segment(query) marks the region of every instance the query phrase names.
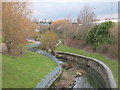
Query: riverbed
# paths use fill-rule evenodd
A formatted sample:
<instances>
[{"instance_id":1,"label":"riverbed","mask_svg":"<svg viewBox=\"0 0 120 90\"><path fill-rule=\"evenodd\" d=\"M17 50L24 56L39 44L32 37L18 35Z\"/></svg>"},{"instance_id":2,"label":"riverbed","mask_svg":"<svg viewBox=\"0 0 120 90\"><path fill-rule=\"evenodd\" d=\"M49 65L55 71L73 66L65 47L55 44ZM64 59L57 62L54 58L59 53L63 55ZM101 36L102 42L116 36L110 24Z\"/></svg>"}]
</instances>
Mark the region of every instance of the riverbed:
<instances>
[{"instance_id":1,"label":"riverbed","mask_svg":"<svg viewBox=\"0 0 120 90\"><path fill-rule=\"evenodd\" d=\"M74 57L69 57L68 59L68 55L67 57L61 58L58 59L62 62L64 63L61 63L62 68L64 64L67 64L72 66L72 68L67 69L63 68L63 71L60 77L54 82L50 88L107 88L105 83L102 77L95 71L90 67L86 66L83 64L82 64L75 62L71 61L71 58L76 58ZM80 74L82 75L78 75L78 73Z\"/></svg>"}]
</instances>

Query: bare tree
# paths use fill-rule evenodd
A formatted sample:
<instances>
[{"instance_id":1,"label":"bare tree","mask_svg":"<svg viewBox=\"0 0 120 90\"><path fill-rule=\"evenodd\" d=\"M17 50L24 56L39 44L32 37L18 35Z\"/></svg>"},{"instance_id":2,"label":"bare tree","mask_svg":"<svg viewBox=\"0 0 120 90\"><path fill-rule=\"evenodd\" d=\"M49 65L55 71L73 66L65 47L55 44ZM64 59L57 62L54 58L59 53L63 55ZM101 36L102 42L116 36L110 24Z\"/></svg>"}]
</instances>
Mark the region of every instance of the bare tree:
<instances>
[{"instance_id":1,"label":"bare tree","mask_svg":"<svg viewBox=\"0 0 120 90\"><path fill-rule=\"evenodd\" d=\"M85 38L86 35L90 29L93 25L92 21L93 22L96 18L96 14L95 16L94 12L90 6L86 5L81 9L81 11L78 17L78 21L79 19L81 24L80 29L78 35L79 33L81 38Z\"/></svg>"},{"instance_id":2,"label":"bare tree","mask_svg":"<svg viewBox=\"0 0 120 90\"><path fill-rule=\"evenodd\" d=\"M65 39L72 38L74 34L75 31L72 30L74 30L72 24L73 23L68 21L65 25L64 23L64 33L63 34Z\"/></svg>"},{"instance_id":3,"label":"bare tree","mask_svg":"<svg viewBox=\"0 0 120 90\"><path fill-rule=\"evenodd\" d=\"M3 21L3 31L2 29L3 33L4 43L6 44L8 51L9 54L17 54L17 55L22 53L23 51L23 45L26 44L26 39L30 33L32 33L34 29L35 31L34 23L32 23L30 19L31 13L31 11L28 6L30 4L26 2L3 2L3 9L2 7L3 13L2 17Z\"/></svg>"},{"instance_id":4,"label":"bare tree","mask_svg":"<svg viewBox=\"0 0 120 90\"><path fill-rule=\"evenodd\" d=\"M81 21L81 25L82 24L86 26L88 27L86 28L89 28L94 20L95 20L96 17L93 11L92 12L92 8L89 6L88 5L84 6L81 10L80 15L79 13L78 19L82 20Z\"/></svg>"}]
</instances>

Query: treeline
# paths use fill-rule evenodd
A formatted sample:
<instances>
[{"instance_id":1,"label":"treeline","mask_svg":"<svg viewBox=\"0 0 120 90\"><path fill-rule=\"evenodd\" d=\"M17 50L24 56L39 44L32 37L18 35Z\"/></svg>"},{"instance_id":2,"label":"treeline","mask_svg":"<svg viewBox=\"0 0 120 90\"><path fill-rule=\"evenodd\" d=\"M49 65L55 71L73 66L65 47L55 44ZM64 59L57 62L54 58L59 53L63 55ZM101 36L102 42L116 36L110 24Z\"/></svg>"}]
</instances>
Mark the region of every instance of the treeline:
<instances>
[{"instance_id":1,"label":"treeline","mask_svg":"<svg viewBox=\"0 0 120 90\"><path fill-rule=\"evenodd\" d=\"M84 29L85 27L81 25L82 26L76 25L75 26L70 23L65 24L65 22L62 24L63 23L59 23L59 26L54 28L53 30L59 35L59 38L64 40L64 44L65 44L69 46L77 48L86 49L88 51L100 52L100 53L105 54L113 58L117 59L118 57L118 50L117 52L118 48L118 24L116 23L114 23L110 21L107 21L109 22L102 23L98 25L91 25L93 26L88 29L89 30Z\"/></svg>"},{"instance_id":2,"label":"treeline","mask_svg":"<svg viewBox=\"0 0 120 90\"><path fill-rule=\"evenodd\" d=\"M96 16L90 6L84 6L81 10L81 11L77 18L77 22L72 22L71 18L70 17L64 18L66 19L57 20L51 23L51 25L47 26L47 28L51 28L46 30L46 26L42 25L39 25L40 32L35 32L35 34L31 37L33 37L37 40L41 42L42 42L41 49L48 51L48 49L52 51L54 51L54 47L56 43L55 42L59 39L57 38L64 40L64 44L69 46L77 48L84 49L88 51L97 52L108 55L109 56L117 59L118 55L118 35L118 27L117 29L118 24L116 23L111 22L111 21L99 24L92 23L97 20L96 17Z\"/></svg>"},{"instance_id":3,"label":"treeline","mask_svg":"<svg viewBox=\"0 0 120 90\"><path fill-rule=\"evenodd\" d=\"M85 6L81 11L77 19L77 23L75 25L70 19L56 20L56 21L52 23L52 30L54 30L59 36L59 38L64 40L64 44L69 46L77 48L84 49L88 51L98 52L104 54L108 55L110 57L117 59L118 57L118 27L118 23L114 23L110 21L103 23L99 24L91 23L96 20L96 17L94 13L90 8L91 7Z\"/></svg>"}]
</instances>

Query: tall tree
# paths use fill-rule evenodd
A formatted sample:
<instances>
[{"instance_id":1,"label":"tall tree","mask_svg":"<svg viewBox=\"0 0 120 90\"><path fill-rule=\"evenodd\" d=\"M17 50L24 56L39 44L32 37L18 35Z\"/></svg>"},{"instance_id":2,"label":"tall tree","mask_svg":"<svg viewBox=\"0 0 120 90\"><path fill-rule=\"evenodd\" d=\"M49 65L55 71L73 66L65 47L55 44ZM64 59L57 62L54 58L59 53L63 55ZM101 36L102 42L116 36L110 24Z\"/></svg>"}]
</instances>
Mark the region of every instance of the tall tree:
<instances>
[{"instance_id":1,"label":"tall tree","mask_svg":"<svg viewBox=\"0 0 120 90\"><path fill-rule=\"evenodd\" d=\"M6 44L8 51L9 54L12 54L17 55L22 53L23 51L23 46L26 42L26 39L30 33L34 30L35 30L34 23L32 23L30 19L31 13L31 11L29 7L29 3L25 2L4 2L2 3L3 5L2 9L3 11L2 19L3 23L3 31L2 29L3 33L4 43Z\"/></svg>"},{"instance_id":2,"label":"tall tree","mask_svg":"<svg viewBox=\"0 0 120 90\"><path fill-rule=\"evenodd\" d=\"M68 17L67 19L59 20L57 20L51 24L53 25L51 26L53 30L65 39L68 38L72 38L73 37L75 32L71 21Z\"/></svg>"},{"instance_id":3,"label":"tall tree","mask_svg":"<svg viewBox=\"0 0 120 90\"><path fill-rule=\"evenodd\" d=\"M94 13L94 12L90 6L86 5L81 9L81 11L78 17L78 20L81 20L79 21L81 24L80 29L78 33L79 35L80 33L80 38L84 38L83 39L87 36L86 35L90 29L93 25L93 23L91 23L95 20L96 16ZM82 34L82 35L81 36L81 34Z\"/></svg>"},{"instance_id":4,"label":"tall tree","mask_svg":"<svg viewBox=\"0 0 120 90\"><path fill-rule=\"evenodd\" d=\"M88 29L89 28L94 20L95 20L96 16L95 16L94 12L93 12L91 7L87 5L85 5L81 10L80 15L79 13L78 19L81 20L81 24L85 25L85 27L86 25Z\"/></svg>"}]
</instances>

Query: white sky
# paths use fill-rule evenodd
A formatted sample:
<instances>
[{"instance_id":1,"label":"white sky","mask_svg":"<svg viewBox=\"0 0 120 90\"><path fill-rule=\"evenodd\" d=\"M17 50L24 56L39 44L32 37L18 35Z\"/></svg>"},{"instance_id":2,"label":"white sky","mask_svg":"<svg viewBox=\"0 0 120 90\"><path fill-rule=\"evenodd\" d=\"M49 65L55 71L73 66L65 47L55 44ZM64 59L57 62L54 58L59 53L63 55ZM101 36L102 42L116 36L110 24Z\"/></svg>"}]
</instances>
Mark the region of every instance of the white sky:
<instances>
[{"instance_id":1,"label":"white sky","mask_svg":"<svg viewBox=\"0 0 120 90\"><path fill-rule=\"evenodd\" d=\"M117 1L119 0L30 0L33 2L110 2Z\"/></svg>"},{"instance_id":2,"label":"white sky","mask_svg":"<svg viewBox=\"0 0 120 90\"><path fill-rule=\"evenodd\" d=\"M30 2L28 1L33 2L113 2L120 1L120 0L0 0L0 1L5 2L12 2L21 1L25 1Z\"/></svg>"},{"instance_id":3,"label":"white sky","mask_svg":"<svg viewBox=\"0 0 120 90\"><path fill-rule=\"evenodd\" d=\"M97 18L103 19L109 17L107 18L112 17L117 17L118 13L117 11L118 7L116 3L118 3L116 2L120 0L0 0L1 1L8 1L12 2L19 1L29 1L33 2L31 6L31 7L33 11L33 18L46 19L62 19L66 17L68 15L72 15L70 16L74 19L76 19L84 5L88 4L89 5L93 8L94 13L96 14Z\"/></svg>"},{"instance_id":4,"label":"white sky","mask_svg":"<svg viewBox=\"0 0 120 90\"><path fill-rule=\"evenodd\" d=\"M117 2L118 1L108 0L104 1L106 0L103 1L105 2L100 2L104 0L89 0L90 2L86 2L89 1L87 0L86 1L85 3L85 0L83 3L83 0L41 0L37 1L39 0L34 0L33 7L33 12L34 10L33 16L34 18L45 19L64 19L67 15L71 15L72 19L76 19L80 12L80 11L83 7L83 6L87 4L88 5L92 8L97 17L98 18L102 19L112 17L117 17L118 12L117 14L118 9ZM94 2L91 1L96 1ZM111 1L113 2L110 2Z\"/></svg>"}]
</instances>

